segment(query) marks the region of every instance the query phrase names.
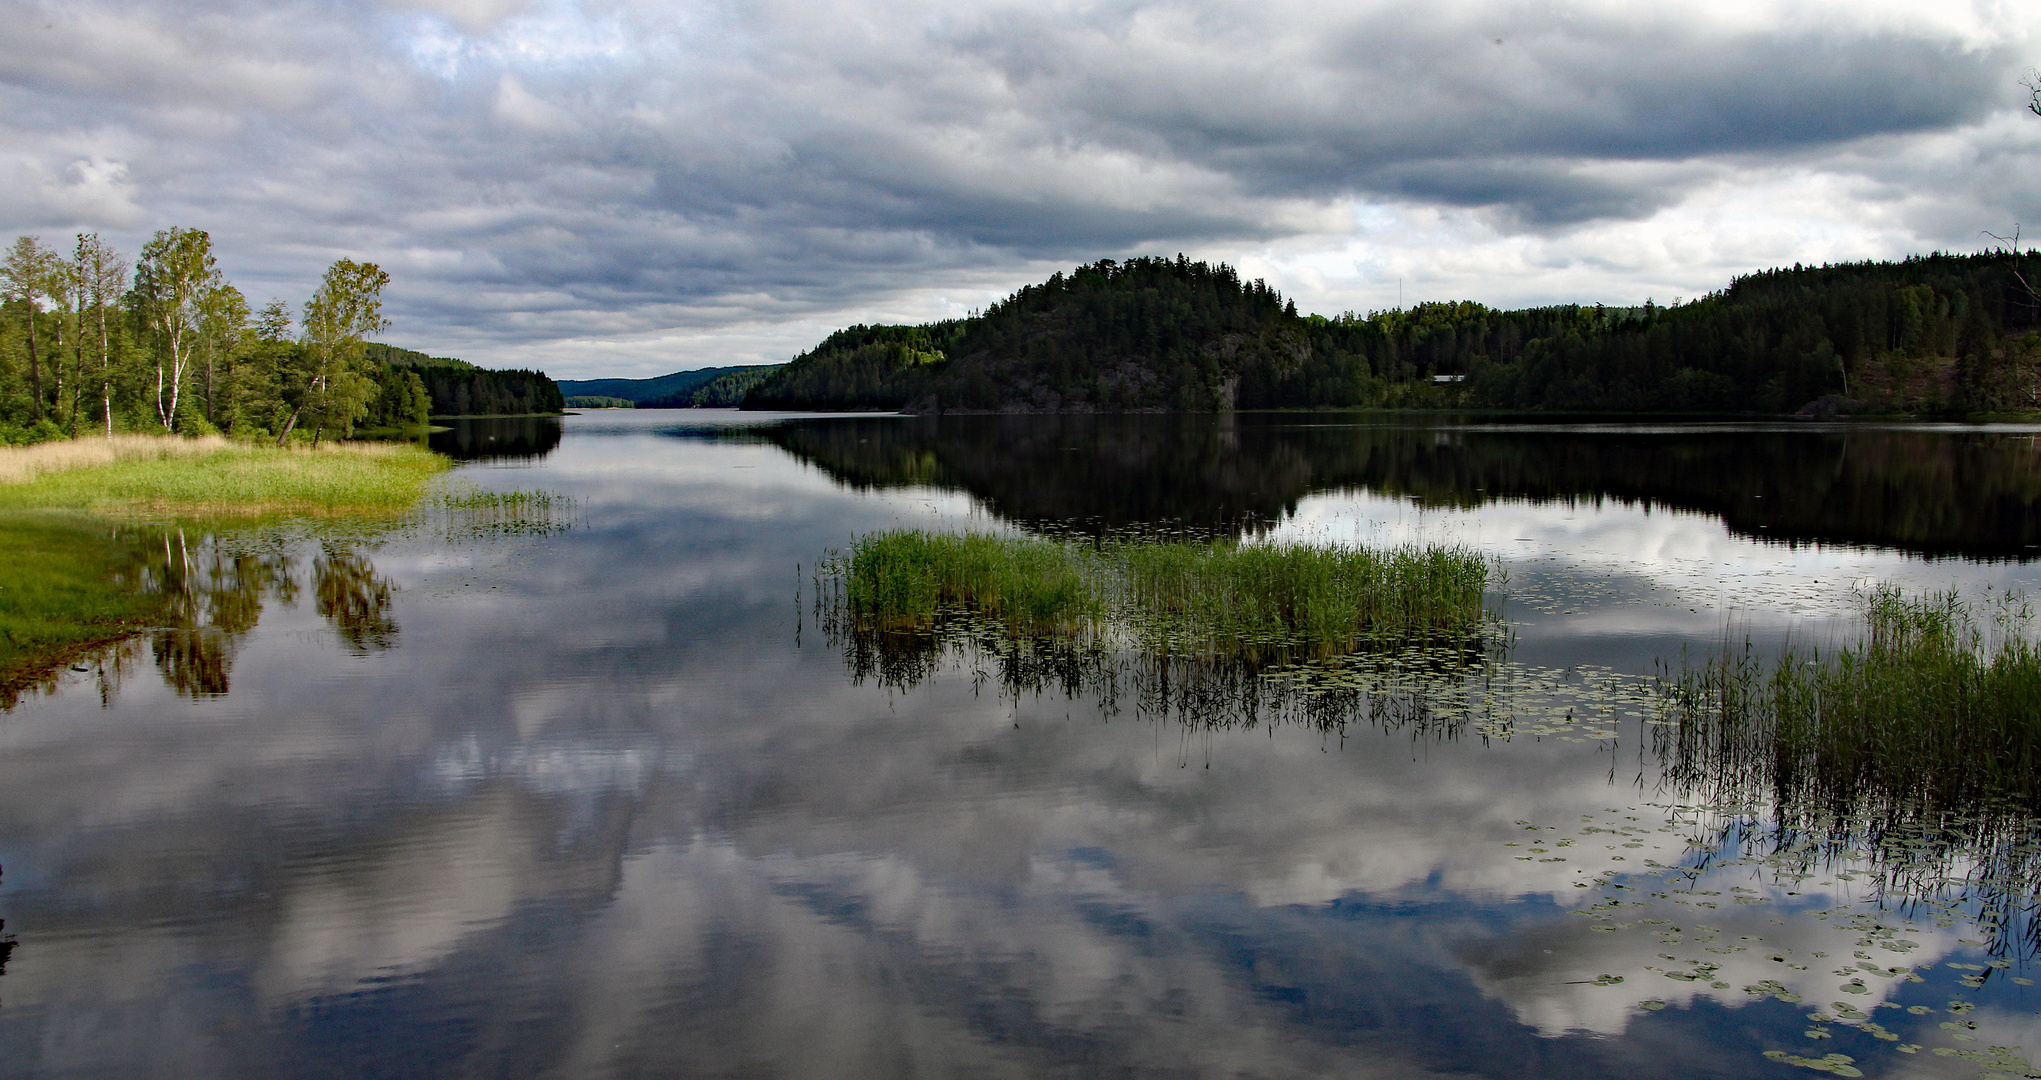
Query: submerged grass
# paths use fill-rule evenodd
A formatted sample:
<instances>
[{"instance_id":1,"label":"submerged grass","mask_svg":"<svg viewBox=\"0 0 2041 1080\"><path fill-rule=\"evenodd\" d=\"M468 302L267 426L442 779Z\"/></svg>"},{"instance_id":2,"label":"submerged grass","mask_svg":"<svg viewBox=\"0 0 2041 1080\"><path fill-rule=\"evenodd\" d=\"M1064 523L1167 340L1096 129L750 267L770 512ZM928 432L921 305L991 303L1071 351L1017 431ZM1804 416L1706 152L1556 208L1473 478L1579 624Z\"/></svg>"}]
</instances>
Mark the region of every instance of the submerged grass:
<instances>
[{"instance_id":1,"label":"submerged grass","mask_svg":"<svg viewBox=\"0 0 2041 1080\"><path fill-rule=\"evenodd\" d=\"M277 516L391 516L403 513L420 499L433 477L451 465L447 458L401 444L333 443L318 448L257 446L216 440L135 437L128 440L85 440L0 451L0 510L83 510L126 517L200 519L244 519Z\"/></svg>"},{"instance_id":2,"label":"submerged grass","mask_svg":"<svg viewBox=\"0 0 2041 1080\"><path fill-rule=\"evenodd\" d=\"M166 601L137 586L148 540L132 532L80 517L15 515L0 523L0 704L10 703L10 689L72 659L127 635L155 620Z\"/></svg>"}]
</instances>

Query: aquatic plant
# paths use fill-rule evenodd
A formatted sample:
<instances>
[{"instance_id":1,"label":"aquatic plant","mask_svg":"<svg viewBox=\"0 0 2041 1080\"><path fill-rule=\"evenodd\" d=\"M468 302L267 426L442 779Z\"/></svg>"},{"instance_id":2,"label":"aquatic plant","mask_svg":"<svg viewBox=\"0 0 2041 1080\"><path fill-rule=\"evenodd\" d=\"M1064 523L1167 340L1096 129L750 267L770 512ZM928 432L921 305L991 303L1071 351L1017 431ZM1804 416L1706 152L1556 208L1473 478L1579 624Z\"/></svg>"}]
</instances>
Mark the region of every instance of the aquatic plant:
<instances>
[{"instance_id":1,"label":"aquatic plant","mask_svg":"<svg viewBox=\"0 0 2041 1080\"><path fill-rule=\"evenodd\" d=\"M572 496L543 490L488 490L464 479L456 478L439 482L420 506L419 522L445 542L505 535L546 535L572 528L576 503Z\"/></svg>"},{"instance_id":2,"label":"aquatic plant","mask_svg":"<svg viewBox=\"0 0 2041 1080\"><path fill-rule=\"evenodd\" d=\"M1325 654L1350 652L1365 642L1463 637L1484 627L1483 596L1495 568L1472 549L1445 545L1391 548L1120 539L1097 543L1012 535L939 533L909 528L862 536L827 572L841 579L847 616L863 629L930 630L962 612L1016 635L1096 636L1123 627L1149 650L1226 654L1274 648Z\"/></svg>"},{"instance_id":3,"label":"aquatic plant","mask_svg":"<svg viewBox=\"0 0 2041 1080\"><path fill-rule=\"evenodd\" d=\"M1855 813L1865 806L1883 806L1905 815L1968 813L1999 803L2041 810L2041 652L2025 633L2032 613L2018 594L1998 599L1986 626L1955 591L1915 596L1881 585L1862 597L1863 630L1859 639L1826 649L1791 642L1767 660L1750 643L1661 678L1671 744L1666 747L1675 780L1746 790L1768 790L1776 802L1824 813Z\"/></svg>"},{"instance_id":4,"label":"aquatic plant","mask_svg":"<svg viewBox=\"0 0 2041 1080\"><path fill-rule=\"evenodd\" d=\"M954 658L1013 697L1050 690L1095 696L1110 716L1126 698L1139 713L1205 728L1288 720L1341 731L1352 721L1456 730L1467 720L1487 721L1485 677L1493 673L1492 647L1504 637L1482 600L1494 568L1472 550L1447 546L1376 549L1124 537L1103 542L1018 535L894 530L866 535L817 571L817 610L855 678L903 688L920 683Z\"/></svg>"},{"instance_id":5,"label":"aquatic plant","mask_svg":"<svg viewBox=\"0 0 2041 1080\"><path fill-rule=\"evenodd\" d=\"M1748 643L1659 678L1662 715L1655 736L1666 785L1676 797L1707 807L1723 821L1718 847L1745 851L1785 881L1804 879L1843 863L1857 864L1874 895L1897 902L1959 896L1970 917L1986 928L1995 952L2041 953L2041 931L2033 905L2041 887L2041 654L2028 633L2031 611L2020 594L1999 595L1980 612L1954 591L1915 595L1884 585L1860 596L1862 624L1856 637L1826 648L1790 642L1768 659Z\"/></svg>"}]
</instances>

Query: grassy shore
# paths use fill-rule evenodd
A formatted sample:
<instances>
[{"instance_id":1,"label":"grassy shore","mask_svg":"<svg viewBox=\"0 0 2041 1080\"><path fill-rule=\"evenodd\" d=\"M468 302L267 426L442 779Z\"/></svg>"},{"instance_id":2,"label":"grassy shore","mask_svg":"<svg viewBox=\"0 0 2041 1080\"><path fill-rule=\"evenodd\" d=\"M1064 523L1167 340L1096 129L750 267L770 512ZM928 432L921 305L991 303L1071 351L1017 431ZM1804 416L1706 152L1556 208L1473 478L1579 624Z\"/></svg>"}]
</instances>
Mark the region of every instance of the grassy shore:
<instances>
[{"instance_id":1,"label":"grassy shore","mask_svg":"<svg viewBox=\"0 0 2041 1080\"><path fill-rule=\"evenodd\" d=\"M83 439L0 450L0 510L71 510L154 519L243 519L285 516L397 515L417 503L433 477L451 464L444 458L410 445L376 443L330 443L316 449L231 443L223 439L130 436L112 439Z\"/></svg>"},{"instance_id":2,"label":"grassy shore","mask_svg":"<svg viewBox=\"0 0 2041 1080\"><path fill-rule=\"evenodd\" d=\"M169 597L151 562L169 538L181 542L186 529L207 532L285 518L390 520L419 505L434 477L450 466L447 459L410 445L339 443L312 448L239 444L218 437L120 436L0 448L0 705L70 661L159 621Z\"/></svg>"}]
</instances>

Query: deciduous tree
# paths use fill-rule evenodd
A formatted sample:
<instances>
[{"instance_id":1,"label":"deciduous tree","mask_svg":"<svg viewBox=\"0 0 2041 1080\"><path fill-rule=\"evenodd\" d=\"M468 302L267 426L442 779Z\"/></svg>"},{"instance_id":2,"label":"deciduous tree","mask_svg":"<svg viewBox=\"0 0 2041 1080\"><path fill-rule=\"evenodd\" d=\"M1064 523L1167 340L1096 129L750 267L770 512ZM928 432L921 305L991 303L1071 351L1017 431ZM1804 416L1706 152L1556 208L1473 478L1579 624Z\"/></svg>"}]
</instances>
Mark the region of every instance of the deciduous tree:
<instances>
[{"instance_id":1,"label":"deciduous tree","mask_svg":"<svg viewBox=\"0 0 2041 1080\"><path fill-rule=\"evenodd\" d=\"M144 246L137 264L133 294L137 305L156 337L155 411L165 431L176 431L179 405L207 296L221 285L221 277L210 249L210 236L200 229L174 228L159 232Z\"/></svg>"},{"instance_id":2,"label":"deciduous tree","mask_svg":"<svg viewBox=\"0 0 2041 1080\"><path fill-rule=\"evenodd\" d=\"M106 436L113 435L112 350L109 328L109 317L126 277L127 270L124 260L95 233L82 233L77 236L73 264L80 289L80 304L91 312L90 319L96 334L96 353L100 395ZM74 380L74 396L82 394L84 383Z\"/></svg>"},{"instance_id":3,"label":"deciduous tree","mask_svg":"<svg viewBox=\"0 0 2041 1080\"><path fill-rule=\"evenodd\" d=\"M379 387L362 367L364 339L388 327L381 314L380 293L390 279L376 264L341 259L328 268L320 286L303 308L301 340L305 350L305 380L299 393L297 406L279 434L280 445L303 419L311 420L315 445L331 428L342 438L351 432L353 423L364 415Z\"/></svg>"}]
</instances>

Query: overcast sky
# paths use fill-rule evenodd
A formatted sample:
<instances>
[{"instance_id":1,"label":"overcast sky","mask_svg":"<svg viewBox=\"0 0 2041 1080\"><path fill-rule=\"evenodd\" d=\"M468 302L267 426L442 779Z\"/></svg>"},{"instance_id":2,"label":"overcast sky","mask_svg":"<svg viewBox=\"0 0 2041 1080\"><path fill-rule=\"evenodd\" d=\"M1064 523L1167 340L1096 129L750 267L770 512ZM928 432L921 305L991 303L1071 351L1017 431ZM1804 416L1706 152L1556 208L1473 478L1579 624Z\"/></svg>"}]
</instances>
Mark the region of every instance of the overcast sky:
<instances>
[{"instance_id":1,"label":"overcast sky","mask_svg":"<svg viewBox=\"0 0 2041 1080\"><path fill-rule=\"evenodd\" d=\"M2027 112L2021 72L2041 59L2041 3L2019 2L1488 2L837 0L678 3L648 0L67 0L0 3L0 228L68 248L72 232L98 229L131 253L153 230L181 224L210 230L227 273L254 301L303 299L332 258L372 259L390 271L390 341L495 366L536 365L560 377L640 376L705 365L785 360L840 324L962 315L1060 267L1144 252L1228 260L1326 314L1426 300L1469 298L1497 305L1691 298L1764 266L1979 248L1982 230L2041 232L2041 118Z\"/></svg>"}]
</instances>

